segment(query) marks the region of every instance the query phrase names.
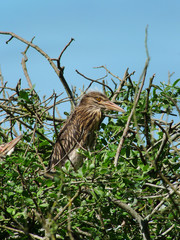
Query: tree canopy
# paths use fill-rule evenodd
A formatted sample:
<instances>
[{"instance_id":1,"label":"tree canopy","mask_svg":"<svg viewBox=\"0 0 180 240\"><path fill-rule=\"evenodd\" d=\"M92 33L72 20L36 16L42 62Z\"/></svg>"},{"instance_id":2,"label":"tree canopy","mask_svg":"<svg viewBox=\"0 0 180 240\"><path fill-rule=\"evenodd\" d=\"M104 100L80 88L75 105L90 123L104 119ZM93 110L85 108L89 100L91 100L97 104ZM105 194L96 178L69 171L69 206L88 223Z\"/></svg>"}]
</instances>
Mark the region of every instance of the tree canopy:
<instances>
[{"instance_id":1,"label":"tree canopy","mask_svg":"<svg viewBox=\"0 0 180 240\"><path fill-rule=\"evenodd\" d=\"M1 73L0 104L0 143L7 142L16 136L24 134L11 156L0 159L0 239L118 239L122 240L129 239L180 239L180 210L179 206L180 194L180 184L179 180L180 170L180 124L179 120L180 110L179 106L180 94L179 79L173 82L169 79L168 83L160 82L157 86L153 82L155 74L148 79L147 74L149 59L148 50L145 66L138 82L133 80L135 72L129 73L128 68L122 78L111 73L105 66L100 66L105 72L103 79L93 80L76 71L83 77L89 81L89 86L82 91L86 91L95 83L100 84L104 93L113 101L120 104L126 110L126 114L120 115L116 113L106 113L106 118L97 134L96 143L92 151L82 151L86 158L83 165L78 171L73 171L68 161L63 169L57 169L57 174L53 179L46 176L46 169L55 139L64 121L59 115L58 107L65 102L69 102L72 109L76 106L80 97L78 93L69 87L64 75L64 69L61 65L61 57L74 39L67 44L57 59L52 59L36 45L24 39L13 33L7 32L0 33L12 36L7 42L11 45L14 37L28 46L23 53L22 66L29 88L21 88L21 80L14 86L9 86ZM55 71L67 94L67 98L62 98L62 94L53 92L51 96L41 98L38 94L29 77L26 65L28 51L31 47L40 53L49 63ZM113 88L110 87L109 82L113 83ZM145 80L148 87L144 87Z\"/></svg>"}]
</instances>

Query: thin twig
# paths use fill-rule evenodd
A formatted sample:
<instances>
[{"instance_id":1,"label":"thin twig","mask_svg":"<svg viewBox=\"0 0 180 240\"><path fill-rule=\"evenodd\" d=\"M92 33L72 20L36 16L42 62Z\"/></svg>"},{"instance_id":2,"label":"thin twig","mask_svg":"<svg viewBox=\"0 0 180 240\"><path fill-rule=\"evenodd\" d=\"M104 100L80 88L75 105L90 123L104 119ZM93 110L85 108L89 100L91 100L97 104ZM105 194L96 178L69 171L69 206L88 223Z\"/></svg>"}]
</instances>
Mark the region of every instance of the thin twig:
<instances>
[{"instance_id":1,"label":"thin twig","mask_svg":"<svg viewBox=\"0 0 180 240\"><path fill-rule=\"evenodd\" d=\"M104 68L108 74L109 74L120 81L121 83L122 79L118 77L118 76L114 74L109 70L108 71L107 67L103 66L97 66L99 67L94 67L98 69L99 68Z\"/></svg>"},{"instance_id":2,"label":"thin twig","mask_svg":"<svg viewBox=\"0 0 180 240\"><path fill-rule=\"evenodd\" d=\"M75 39L73 38L71 38L71 40L69 42L64 48L60 54L58 58L58 62L59 64L58 68L60 68L60 60L62 56L65 51Z\"/></svg>"},{"instance_id":3,"label":"thin twig","mask_svg":"<svg viewBox=\"0 0 180 240\"><path fill-rule=\"evenodd\" d=\"M147 148L146 146L147 150L151 145L151 142L149 134L149 128L148 121L149 123L149 119L148 115L149 116L148 112L149 106L149 101L150 91L152 86L152 82L155 76L155 73L150 79L149 83L149 87L146 89L147 91L146 101L144 115L144 121L145 135L147 144Z\"/></svg>"},{"instance_id":4,"label":"thin twig","mask_svg":"<svg viewBox=\"0 0 180 240\"><path fill-rule=\"evenodd\" d=\"M113 103L121 90L124 84L127 79L129 74L128 73L128 68L127 68L124 74L124 76L122 80L120 82L119 86L117 90L114 94L111 100L112 100Z\"/></svg>"},{"instance_id":5,"label":"thin twig","mask_svg":"<svg viewBox=\"0 0 180 240\"><path fill-rule=\"evenodd\" d=\"M141 160L144 165L147 165L147 162L143 155L141 150L139 146L138 146L134 143L131 144L138 150Z\"/></svg>"},{"instance_id":6,"label":"thin twig","mask_svg":"<svg viewBox=\"0 0 180 240\"><path fill-rule=\"evenodd\" d=\"M21 62L24 73L25 76L27 81L30 88L31 90L33 86L27 70L26 63L28 60L27 55L26 55L28 48L29 50L30 45L27 45L27 46L24 52L22 52L23 56L22 61ZM31 41L31 43L32 43L35 37L33 37Z\"/></svg>"},{"instance_id":7,"label":"thin twig","mask_svg":"<svg viewBox=\"0 0 180 240\"><path fill-rule=\"evenodd\" d=\"M54 221L56 221L63 213L69 206L69 204L73 204L72 203L75 199L76 198L78 197L80 193L80 189L78 189L78 190L75 194L64 207L65 208L61 209L61 211L54 217Z\"/></svg>"},{"instance_id":8,"label":"thin twig","mask_svg":"<svg viewBox=\"0 0 180 240\"><path fill-rule=\"evenodd\" d=\"M33 48L37 51L43 56L47 59L50 64L60 79L65 89L67 94L70 98L70 100L71 98L74 105L74 99L71 91L68 84L67 83L63 75L63 70L64 70L63 68L61 72L60 69L57 68L53 61L48 55L47 53L46 53L36 45L24 39L16 34L12 32L8 32L0 31L0 34L5 35L9 35L12 37L7 41L5 42L8 43L10 41L14 38L15 38Z\"/></svg>"},{"instance_id":9,"label":"thin twig","mask_svg":"<svg viewBox=\"0 0 180 240\"><path fill-rule=\"evenodd\" d=\"M145 45L147 58L144 69L142 74L143 78L142 82L137 95L134 101L134 104L127 121L126 126L123 132L123 134L119 143L116 154L114 161L115 168L116 166L117 168L118 161L121 151L124 141L128 131L131 120L132 117L135 111L138 101L140 97L141 92L144 85L145 80L146 76L147 70L149 63L150 60L147 46L147 29L146 27L146 32Z\"/></svg>"},{"instance_id":10,"label":"thin twig","mask_svg":"<svg viewBox=\"0 0 180 240\"><path fill-rule=\"evenodd\" d=\"M134 104L127 121L126 126L123 132L123 134L119 143L116 154L114 161L115 168L116 166L117 168L118 161L121 151L125 138L129 129L129 124L130 126L131 119L135 111L138 101L140 97L141 92L145 81L147 70L148 65L149 61L147 61L144 69L144 76L140 87L138 93L134 102Z\"/></svg>"},{"instance_id":11,"label":"thin twig","mask_svg":"<svg viewBox=\"0 0 180 240\"><path fill-rule=\"evenodd\" d=\"M68 210L67 223L67 229L70 240L75 240L72 234L71 225L71 213L72 201L70 201L68 206Z\"/></svg>"},{"instance_id":12,"label":"thin twig","mask_svg":"<svg viewBox=\"0 0 180 240\"><path fill-rule=\"evenodd\" d=\"M3 98L5 99L6 98L5 94L5 90L4 90L6 86L7 82L4 84L4 81L3 76L1 71L1 67L0 70L0 79L2 87L0 88L2 88L0 92L0 94L3 90Z\"/></svg>"},{"instance_id":13,"label":"thin twig","mask_svg":"<svg viewBox=\"0 0 180 240\"><path fill-rule=\"evenodd\" d=\"M165 231L158 236L157 235L157 239L164 239L164 236L172 230L175 226L175 224L174 224Z\"/></svg>"},{"instance_id":14,"label":"thin twig","mask_svg":"<svg viewBox=\"0 0 180 240\"><path fill-rule=\"evenodd\" d=\"M12 227L9 227L4 225L0 225L0 228L6 229L11 231L14 232L20 233L26 235L28 234L23 231ZM33 238L41 240L45 240L45 238L43 237L41 237L37 235L30 233L28 233L29 236Z\"/></svg>"},{"instance_id":15,"label":"thin twig","mask_svg":"<svg viewBox=\"0 0 180 240\"><path fill-rule=\"evenodd\" d=\"M55 92L54 95L54 100L53 113L53 122L56 138L58 135L58 133L55 122L55 109L57 96Z\"/></svg>"},{"instance_id":16,"label":"thin twig","mask_svg":"<svg viewBox=\"0 0 180 240\"><path fill-rule=\"evenodd\" d=\"M162 153L164 149L164 147L166 144L168 140L168 135L164 128L162 128L162 126L156 122L155 122L161 129L164 133L163 136L161 144L158 151L156 155L153 163L154 165L155 170L157 171L158 169L158 161L160 157L160 156Z\"/></svg>"},{"instance_id":17,"label":"thin twig","mask_svg":"<svg viewBox=\"0 0 180 240\"><path fill-rule=\"evenodd\" d=\"M160 172L158 174L163 181L172 189L172 191L180 196L180 191L178 191L178 188L174 187L173 184L171 184L169 180Z\"/></svg>"},{"instance_id":18,"label":"thin twig","mask_svg":"<svg viewBox=\"0 0 180 240\"><path fill-rule=\"evenodd\" d=\"M87 237L91 237L92 239L92 234L89 233L81 230L79 227L76 227L76 229L78 233Z\"/></svg>"},{"instance_id":19,"label":"thin twig","mask_svg":"<svg viewBox=\"0 0 180 240\"><path fill-rule=\"evenodd\" d=\"M92 82L98 83L99 84L109 89L111 93L111 97L112 96L114 92L113 91L109 86L104 83L100 82L97 80L92 79L88 77L87 77L81 73L77 70L76 71L79 75Z\"/></svg>"}]
</instances>

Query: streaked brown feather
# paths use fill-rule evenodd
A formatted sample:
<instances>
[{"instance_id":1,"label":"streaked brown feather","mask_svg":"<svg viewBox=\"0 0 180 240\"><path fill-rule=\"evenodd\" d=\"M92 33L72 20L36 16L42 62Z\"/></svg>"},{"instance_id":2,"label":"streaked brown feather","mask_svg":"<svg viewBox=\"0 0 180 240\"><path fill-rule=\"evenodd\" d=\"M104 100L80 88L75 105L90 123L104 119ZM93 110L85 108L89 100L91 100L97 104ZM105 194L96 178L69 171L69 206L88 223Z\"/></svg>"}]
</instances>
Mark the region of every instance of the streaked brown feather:
<instances>
[{"instance_id":1,"label":"streaked brown feather","mask_svg":"<svg viewBox=\"0 0 180 240\"><path fill-rule=\"evenodd\" d=\"M83 148L87 149L88 147L91 148L93 144L94 136L94 131L98 129L100 123L101 117L101 111L95 111L97 112L92 114L92 112L88 110L90 109L85 109L79 106L75 110L64 125L61 131L60 132L55 144L54 149L52 153L49 168L52 170L50 171L54 170L55 165L56 166L62 167L67 160L70 160L72 165L76 170L81 164L82 160L82 156L81 156L77 153L76 155L74 152L74 158L71 158L71 156L72 152L77 150L77 148ZM82 116L87 116L83 119Z\"/></svg>"},{"instance_id":2,"label":"streaked brown feather","mask_svg":"<svg viewBox=\"0 0 180 240\"><path fill-rule=\"evenodd\" d=\"M79 105L70 116L66 121L58 136L52 152L48 168L48 171L55 171L55 166L62 167L68 159L76 170L81 166L83 160L82 155L77 152L77 149L81 148L85 149L89 149L93 146L95 135L95 131L98 130L100 124L102 120L102 109L113 109L107 104L113 104L106 96L101 93L97 92L90 92L83 97ZM123 111L121 108L114 104L113 107L118 108L117 111ZM99 101L100 98L103 101Z\"/></svg>"}]
</instances>

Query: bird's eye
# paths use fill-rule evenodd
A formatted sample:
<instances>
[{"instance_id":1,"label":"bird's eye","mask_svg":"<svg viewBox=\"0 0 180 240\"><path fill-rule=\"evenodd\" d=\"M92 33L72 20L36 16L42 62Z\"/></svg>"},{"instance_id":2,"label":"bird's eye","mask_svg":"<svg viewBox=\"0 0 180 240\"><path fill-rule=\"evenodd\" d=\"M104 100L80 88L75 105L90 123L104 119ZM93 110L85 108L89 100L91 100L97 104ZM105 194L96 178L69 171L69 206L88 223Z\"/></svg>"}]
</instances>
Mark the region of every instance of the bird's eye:
<instances>
[{"instance_id":1,"label":"bird's eye","mask_svg":"<svg viewBox=\"0 0 180 240\"><path fill-rule=\"evenodd\" d=\"M99 102L102 100L100 99L102 98L98 97L95 99Z\"/></svg>"}]
</instances>

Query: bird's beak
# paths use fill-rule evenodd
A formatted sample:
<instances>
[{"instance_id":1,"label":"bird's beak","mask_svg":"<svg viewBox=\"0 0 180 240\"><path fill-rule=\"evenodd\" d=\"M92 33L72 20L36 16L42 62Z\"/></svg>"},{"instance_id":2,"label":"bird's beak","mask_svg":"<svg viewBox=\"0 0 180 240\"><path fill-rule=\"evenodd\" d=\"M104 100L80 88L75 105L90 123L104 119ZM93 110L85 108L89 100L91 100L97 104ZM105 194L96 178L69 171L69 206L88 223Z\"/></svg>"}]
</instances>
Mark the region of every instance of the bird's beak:
<instances>
[{"instance_id":1,"label":"bird's beak","mask_svg":"<svg viewBox=\"0 0 180 240\"><path fill-rule=\"evenodd\" d=\"M116 104L111 101L108 101L104 103L104 107L105 106L107 110L112 110L120 112L125 112L125 110L120 107Z\"/></svg>"}]
</instances>

